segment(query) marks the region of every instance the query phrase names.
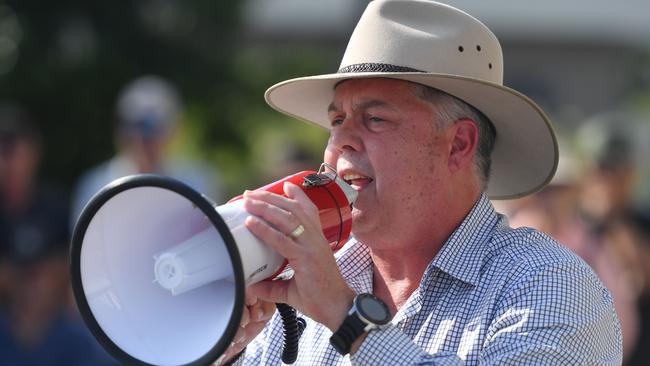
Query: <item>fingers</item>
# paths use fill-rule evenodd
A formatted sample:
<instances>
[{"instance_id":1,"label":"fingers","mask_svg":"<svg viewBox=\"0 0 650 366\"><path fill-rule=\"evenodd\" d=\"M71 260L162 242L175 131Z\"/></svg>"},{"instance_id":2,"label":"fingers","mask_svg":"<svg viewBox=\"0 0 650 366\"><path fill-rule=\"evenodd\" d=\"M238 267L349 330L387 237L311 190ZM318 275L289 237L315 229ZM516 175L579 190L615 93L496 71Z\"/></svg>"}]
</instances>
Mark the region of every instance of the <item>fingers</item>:
<instances>
[{"instance_id":1,"label":"fingers","mask_svg":"<svg viewBox=\"0 0 650 366\"><path fill-rule=\"evenodd\" d=\"M273 227L263 220L254 216L248 216L244 223L247 229L266 244L285 258L290 259L294 257L297 244L284 233Z\"/></svg>"},{"instance_id":2,"label":"fingers","mask_svg":"<svg viewBox=\"0 0 650 366\"><path fill-rule=\"evenodd\" d=\"M271 203L266 202L260 199L255 199L253 195L244 199L244 209L251 214L262 218L286 235L290 233L294 229L301 223L300 219L293 213Z\"/></svg>"},{"instance_id":3,"label":"fingers","mask_svg":"<svg viewBox=\"0 0 650 366\"><path fill-rule=\"evenodd\" d=\"M303 190L298 186L289 182L285 182L283 189L285 194L290 198L296 201L307 213L312 214L318 214L318 209L315 205Z\"/></svg>"},{"instance_id":4,"label":"fingers","mask_svg":"<svg viewBox=\"0 0 650 366\"><path fill-rule=\"evenodd\" d=\"M318 235L322 236L318 209L300 187L292 183L286 182L283 186L286 196L284 196L266 191L248 191L244 193L244 209L253 216L246 219L246 227L256 236L274 249L287 259L291 259L291 253L296 254L294 244L300 240L301 244L319 242Z\"/></svg>"},{"instance_id":5,"label":"fingers","mask_svg":"<svg viewBox=\"0 0 650 366\"><path fill-rule=\"evenodd\" d=\"M291 221L292 226L287 228L286 232L288 233L300 224L309 222L310 217L315 217L318 213L318 209L303 190L301 187L289 182L284 182L283 189L286 196L276 194L266 191L248 191L244 193L244 197L254 200L265 202L270 206L274 206L279 210L274 212L283 216ZM257 206L258 209L265 207L263 206ZM250 211L250 213L257 214ZM284 212L278 211L283 210Z\"/></svg>"},{"instance_id":6,"label":"fingers","mask_svg":"<svg viewBox=\"0 0 650 366\"><path fill-rule=\"evenodd\" d=\"M299 208L300 208L298 204L294 199L277 194L267 191L261 190L256 191L248 191L244 192L244 198L253 198L265 201L272 205L277 206L285 210L290 211L294 211ZM300 190L302 190L297 186L289 182L285 182L283 188L285 188L288 186L292 186Z\"/></svg>"},{"instance_id":7,"label":"fingers","mask_svg":"<svg viewBox=\"0 0 650 366\"><path fill-rule=\"evenodd\" d=\"M247 330L246 330L250 323L250 317L249 310L247 306L245 306L242 315L241 321L236 333L229 347L224 354L226 359L228 359L237 354L246 347L247 343L248 343L246 339Z\"/></svg>"},{"instance_id":8,"label":"fingers","mask_svg":"<svg viewBox=\"0 0 650 366\"><path fill-rule=\"evenodd\" d=\"M272 317L275 312L275 304L272 302L265 301L258 297L250 294L251 293L247 289L246 294L247 299L254 299L254 301L247 305L249 315L251 323L256 322L266 322Z\"/></svg>"},{"instance_id":9,"label":"fingers","mask_svg":"<svg viewBox=\"0 0 650 366\"><path fill-rule=\"evenodd\" d=\"M250 293L251 292L246 291L245 294L245 305L250 306L250 305L254 305L258 301L257 297Z\"/></svg>"},{"instance_id":10,"label":"fingers","mask_svg":"<svg viewBox=\"0 0 650 366\"><path fill-rule=\"evenodd\" d=\"M266 301L274 303L289 303L288 294L289 287L290 285L290 281L262 281L251 285L247 288L247 292L251 292L253 294L257 297Z\"/></svg>"},{"instance_id":11,"label":"fingers","mask_svg":"<svg viewBox=\"0 0 650 366\"><path fill-rule=\"evenodd\" d=\"M240 327L245 327L250 321L250 316L249 307L247 306L245 306L243 312L242 311L242 316L240 322ZM236 336L235 339L237 338Z\"/></svg>"},{"instance_id":12,"label":"fingers","mask_svg":"<svg viewBox=\"0 0 650 366\"><path fill-rule=\"evenodd\" d=\"M244 307L240 324L231 344L221 357L214 364L219 365L228 361L238 354L260 333L267 323L272 317L275 312L275 304L260 299L246 291L246 306Z\"/></svg>"}]
</instances>

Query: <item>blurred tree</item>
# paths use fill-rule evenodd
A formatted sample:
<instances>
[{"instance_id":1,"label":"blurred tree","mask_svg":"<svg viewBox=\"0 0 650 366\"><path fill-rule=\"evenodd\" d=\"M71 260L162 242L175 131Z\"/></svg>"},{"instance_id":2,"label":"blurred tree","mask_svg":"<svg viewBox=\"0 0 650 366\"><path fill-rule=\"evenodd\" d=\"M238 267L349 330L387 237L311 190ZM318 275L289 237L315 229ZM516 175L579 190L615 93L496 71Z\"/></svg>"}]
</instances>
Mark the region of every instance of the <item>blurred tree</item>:
<instances>
[{"instance_id":1,"label":"blurred tree","mask_svg":"<svg viewBox=\"0 0 650 366\"><path fill-rule=\"evenodd\" d=\"M238 93L232 93L232 53L237 41L238 2L223 2L208 0L157 0L94 2L79 0L65 0L54 2L20 0L0 2L0 98L20 101L30 110L46 136L46 150L43 174L64 183L72 183L81 170L112 154L113 113L116 93L128 81L142 74L151 73L166 77L178 85L186 99L200 105L216 103L227 107L229 97ZM238 139L230 123L220 122L218 133L210 134L209 142L232 141ZM2 67L3 41L13 35L15 65L11 69Z\"/></svg>"},{"instance_id":2,"label":"blurred tree","mask_svg":"<svg viewBox=\"0 0 650 366\"><path fill-rule=\"evenodd\" d=\"M239 194L244 187L251 188L268 180L268 176L257 172L265 154L273 153L274 146L261 146L264 142L280 140L264 138L265 134L281 133L284 141L295 139L299 149L309 151L317 162L327 138L324 132L279 114L264 104L263 93L266 88L279 80L336 69L339 53L330 49L292 44L257 44L248 39L240 26L240 2L204 0L118 0L107 2L91 2L80 0L49 2L34 0L0 0L0 100L15 100L31 112L44 137L44 156L41 173L46 178L71 188L81 171L113 155L114 104L118 91L129 81L143 74L158 74L176 84L185 100L185 122L174 148L213 162L221 172L228 194Z\"/></svg>"}]
</instances>

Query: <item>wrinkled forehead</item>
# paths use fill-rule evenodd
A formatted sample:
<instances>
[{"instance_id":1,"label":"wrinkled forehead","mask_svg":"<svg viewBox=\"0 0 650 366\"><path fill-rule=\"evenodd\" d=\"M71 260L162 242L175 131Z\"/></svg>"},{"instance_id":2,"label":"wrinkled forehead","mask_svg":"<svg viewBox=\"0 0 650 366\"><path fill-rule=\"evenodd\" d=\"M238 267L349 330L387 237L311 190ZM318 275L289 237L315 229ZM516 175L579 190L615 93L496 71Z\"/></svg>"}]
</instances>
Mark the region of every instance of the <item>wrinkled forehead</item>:
<instances>
[{"instance_id":1,"label":"wrinkled forehead","mask_svg":"<svg viewBox=\"0 0 650 366\"><path fill-rule=\"evenodd\" d=\"M353 79L345 79L340 81L334 85L334 92L331 103L326 107L328 112L341 108L340 104L343 99L355 96L364 101L365 104L373 104L369 106L377 106L383 104L387 104L385 100L392 99L398 96L408 97L409 96L417 96L417 92L419 84L403 80L388 78L355 78Z\"/></svg>"}]
</instances>

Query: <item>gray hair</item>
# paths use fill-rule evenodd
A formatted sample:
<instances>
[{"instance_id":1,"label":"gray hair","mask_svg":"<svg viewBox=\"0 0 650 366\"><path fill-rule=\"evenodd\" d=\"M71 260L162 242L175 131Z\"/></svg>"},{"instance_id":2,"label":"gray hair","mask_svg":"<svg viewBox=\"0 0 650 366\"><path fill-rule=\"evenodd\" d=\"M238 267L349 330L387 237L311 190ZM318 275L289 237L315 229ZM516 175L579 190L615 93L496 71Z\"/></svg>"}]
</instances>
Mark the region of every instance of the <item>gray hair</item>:
<instances>
[{"instance_id":1,"label":"gray hair","mask_svg":"<svg viewBox=\"0 0 650 366\"><path fill-rule=\"evenodd\" d=\"M476 125L478 129L478 144L475 155L475 168L485 190L489 179L491 167L491 154L493 150L496 138L496 131L492 123L485 115L475 108L462 100L449 94L429 86L414 83L415 87L415 96L434 105L434 116L438 129L442 129L452 124L461 119L468 119L473 121Z\"/></svg>"}]
</instances>

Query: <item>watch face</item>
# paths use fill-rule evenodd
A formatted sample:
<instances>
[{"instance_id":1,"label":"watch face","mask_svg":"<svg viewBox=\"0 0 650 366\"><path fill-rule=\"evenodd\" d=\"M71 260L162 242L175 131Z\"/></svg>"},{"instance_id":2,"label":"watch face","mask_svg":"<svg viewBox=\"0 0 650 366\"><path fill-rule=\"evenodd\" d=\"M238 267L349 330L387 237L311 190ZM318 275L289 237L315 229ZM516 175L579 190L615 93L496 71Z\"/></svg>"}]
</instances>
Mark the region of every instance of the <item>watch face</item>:
<instances>
[{"instance_id":1,"label":"watch face","mask_svg":"<svg viewBox=\"0 0 650 366\"><path fill-rule=\"evenodd\" d=\"M382 325L387 324L391 318L389 309L381 300L370 294L362 294L357 297L357 302L356 304L357 310L361 316L365 318L373 324Z\"/></svg>"}]
</instances>

